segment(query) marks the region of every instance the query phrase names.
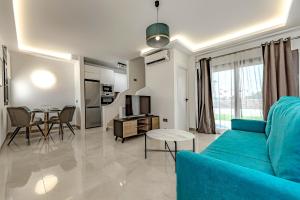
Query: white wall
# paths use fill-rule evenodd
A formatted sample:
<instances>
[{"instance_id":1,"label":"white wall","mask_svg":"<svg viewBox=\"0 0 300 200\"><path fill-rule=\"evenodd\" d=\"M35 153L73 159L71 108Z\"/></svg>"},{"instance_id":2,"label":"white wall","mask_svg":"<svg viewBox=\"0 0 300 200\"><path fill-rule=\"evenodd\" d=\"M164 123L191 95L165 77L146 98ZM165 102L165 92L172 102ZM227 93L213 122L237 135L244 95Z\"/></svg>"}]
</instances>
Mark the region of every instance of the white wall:
<instances>
[{"instance_id":1,"label":"white wall","mask_svg":"<svg viewBox=\"0 0 300 200\"><path fill-rule=\"evenodd\" d=\"M129 61L128 70L128 79L129 89L135 92L135 91L139 90L144 87L145 87L145 67L144 58L142 57L137 57L139 58L135 58Z\"/></svg>"},{"instance_id":2,"label":"white wall","mask_svg":"<svg viewBox=\"0 0 300 200\"><path fill-rule=\"evenodd\" d=\"M146 66L145 75L146 73L146 86L151 91L151 110L152 114L159 115L160 119L160 124L161 128L175 128L175 106L174 101L175 103L174 97L175 93L174 92L174 73L175 75L174 66L174 60L173 55L174 57L173 51L170 51L170 60L166 62L159 63L148 66ZM167 119L169 122L163 122L163 119Z\"/></svg>"},{"instance_id":3,"label":"white wall","mask_svg":"<svg viewBox=\"0 0 300 200\"><path fill-rule=\"evenodd\" d=\"M18 52L11 52L11 103L12 106L27 106L30 108L38 108L44 105L52 105L50 106L61 108L66 105L75 105L74 63L49 59L48 58L40 57L35 56ZM52 74L55 80L55 82L51 87L47 88L41 88L42 85L48 81L49 74L41 80L43 84L36 85L38 83L34 81L32 75L38 71L46 72Z\"/></svg>"}]
</instances>

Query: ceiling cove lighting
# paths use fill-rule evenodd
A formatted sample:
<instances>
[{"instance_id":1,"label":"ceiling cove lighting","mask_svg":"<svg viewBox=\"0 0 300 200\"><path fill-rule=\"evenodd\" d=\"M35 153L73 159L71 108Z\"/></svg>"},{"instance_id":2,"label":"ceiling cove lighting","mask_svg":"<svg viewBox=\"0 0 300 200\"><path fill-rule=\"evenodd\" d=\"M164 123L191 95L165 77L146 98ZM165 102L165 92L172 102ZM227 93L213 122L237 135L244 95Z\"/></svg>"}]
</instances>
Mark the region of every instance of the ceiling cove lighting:
<instances>
[{"instance_id":1,"label":"ceiling cove lighting","mask_svg":"<svg viewBox=\"0 0 300 200\"><path fill-rule=\"evenodd\" d=\"M155 2L155 6L157 10L157 19L156 23L154 23L148 26L146 30L146 39L147 45L153 48L161 48L165 46L170 43L169 34L169 27L167 24L158 22L158 15L159 1L157 0Z\"/></svg>"},{"instance_id":2,"label":"ceiling cove lighting","mask_svg":"<svg viewBox=\"0 0 300 200\"><path fill-rule=\"evenodd\" d=\"M176 35L172 37L171 37L170 41L172 42L176 41L180 43L190 50L191 52L195 52L206 49L207 48L215 46L234 40L243 38L249 36L253 34L256 34L275 29L281 27L285 26L288 18L289 13L293 0L282 0L281 3L280 7L281 9L277 16L270 20L265 21L245 28L240 30L235 31L210 40L204 41L200 43L196 44L183 35ZM141 54L144 54L154 49L152 48L146 48L141 50Z\"/></svg>"},{"instance_id":3,"label":"ceiling cove lighting","mask_svg":"<svg viewBox=\"0 0 300 200\"><path fill-rule=\"evenodd\" d=\"M60 58L68 60L71 60L72 58L72 54L68 53L59 52L45 49L36 48L29 45L25 44L24 39L24 35L23 37L22 31L24 24L21 20L22 20L22 10L21 8L25 6L20 5L25 1L21 0L13 0L13 8L15 24L17 38L18 48L23 51L29 52L36 53L53 57Z\"/></svg>"}]
</instances>

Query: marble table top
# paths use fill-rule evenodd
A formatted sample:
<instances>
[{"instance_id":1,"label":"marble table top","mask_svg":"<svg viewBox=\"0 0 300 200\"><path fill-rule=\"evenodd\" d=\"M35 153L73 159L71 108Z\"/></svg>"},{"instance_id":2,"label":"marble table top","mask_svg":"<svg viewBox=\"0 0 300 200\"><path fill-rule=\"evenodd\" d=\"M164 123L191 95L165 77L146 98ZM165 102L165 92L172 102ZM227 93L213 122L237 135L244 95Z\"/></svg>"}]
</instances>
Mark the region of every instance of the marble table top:
<instances>
[{"instance_id":1,"label":"marble table top","mask_svg":"<svg viewBox=\"0 0 300 200\"><path fill-rule=\"evenodd\" d=\"M176 142L191 140L195 138L194 134L191 133L186 131L174 129L157 129L146 132L148 133L145 134L150 138L163 141L178 141Z\"/></svg>"}]
</instances>

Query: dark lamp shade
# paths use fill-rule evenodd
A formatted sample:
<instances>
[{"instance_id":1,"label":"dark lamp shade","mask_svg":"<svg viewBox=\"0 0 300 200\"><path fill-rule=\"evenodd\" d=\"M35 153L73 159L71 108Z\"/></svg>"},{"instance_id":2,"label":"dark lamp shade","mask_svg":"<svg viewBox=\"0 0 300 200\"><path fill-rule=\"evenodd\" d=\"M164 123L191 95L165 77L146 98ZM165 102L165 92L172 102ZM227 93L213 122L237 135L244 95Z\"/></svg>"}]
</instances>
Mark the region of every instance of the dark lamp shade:
<instances>
[{"instance_id":1,"label":"dark lamp shade","mask_svg":"<svg viewBox=\"0 0 300 200\"><path fill-rule=\"evenodd\" d=\"M170 39L169 38L169 28L167 24L161 23L154 23L147 27L146 32L146 37L147 45L154 48L161 48L165 46L169 43Z\"/></svg>"}]
</instances>

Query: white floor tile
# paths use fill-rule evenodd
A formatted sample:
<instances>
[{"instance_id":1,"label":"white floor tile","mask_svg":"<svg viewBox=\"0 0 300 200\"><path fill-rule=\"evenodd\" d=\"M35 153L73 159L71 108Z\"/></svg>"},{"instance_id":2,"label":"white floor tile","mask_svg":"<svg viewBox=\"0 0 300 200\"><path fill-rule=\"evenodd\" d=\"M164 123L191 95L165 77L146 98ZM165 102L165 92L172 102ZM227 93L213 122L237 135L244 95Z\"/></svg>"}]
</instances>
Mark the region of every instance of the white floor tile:
<instances>
[{"instance_id":1,"label":"white floor tile","mask_svg":"<svg viewBox=\"0 0 300 200\"><path fill-rule=\"evenodd\" d=\"M29 199L33 200L38 199L57 200L64 199L69 200L73 199L84 200L92 199L115 200L158 200L176 200L176 183L175 164L170 154L166 152L148 152L148 159L144 159L144 136L137 137L127 140L123 144L119 141L115 142L112 131L102 131L102 127L96 129L90 129L84 132L77 130L75 137L69 131L65 131L64 141L61 141L57 133L52 134L54 141L39 141L39 136L33 138L29 147L25 142L24 136L18 136L15 141L10 146L4 145L0 153L0 199L6 200ZM201 151L210 143L215 139L215 135L196 134L196 151ZM150 140L147 147L158 148L163 148L164 144L154 140ZM192 149L192 142L185 142L178 145L180 149Z\"/></svg>"}]
</instances>

